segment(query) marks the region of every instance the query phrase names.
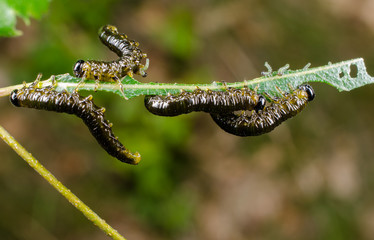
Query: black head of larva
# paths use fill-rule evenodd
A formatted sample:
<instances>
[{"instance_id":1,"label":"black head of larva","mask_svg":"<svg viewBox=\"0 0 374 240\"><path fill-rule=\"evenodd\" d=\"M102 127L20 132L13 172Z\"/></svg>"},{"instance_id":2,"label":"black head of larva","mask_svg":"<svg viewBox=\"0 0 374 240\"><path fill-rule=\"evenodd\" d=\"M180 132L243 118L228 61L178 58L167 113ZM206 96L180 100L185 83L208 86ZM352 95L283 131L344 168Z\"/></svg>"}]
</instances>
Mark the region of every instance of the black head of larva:
<instances>
[{"instance_id":1,"label":"black head of larva","mask_svg":"<svg viewBox=\"0 0 374 240\"><path fill-rule=\"evenodd\" d=\"M254 108L255 111L257 112L264 109L266 102L265 96L264 98L262 95L260 95L257 103L255 107Z\"/></svg>"},{"instance_id":2,"label":"black head of larva","mask_svg":"<svg viewBox=\"0 0 374 240\"><path fill-rule=\"evenodd\" d=\"M10 101L14 106L19 107L20 107L20 105L17 94L18 92L17 88L16 90L13 90L10 95Z\"/></svg>"},{"instance_id":3,"label":"black head of larva","mask_svg":"<svg viewBox=\"0 0 374 240\"><path fill-rule=\"evenodd\" d=\"M310 85L306 84L299 86L299 89L305 91L307 93L308 97L308 101L312 101L315 97L315 93L313 89Z\"/></svg>"},{"instance_id":4,"label":"black head of larva","mask_svg":"<svg viewBox=\"0 0 374 240\"><path fill-rule=\"evenodd\" d=\"M78 60L74 66L73 71L74 75L77 77L82 77L83 75L82 67L85 61L83 60Z\"/></svg>"}]
</instances>

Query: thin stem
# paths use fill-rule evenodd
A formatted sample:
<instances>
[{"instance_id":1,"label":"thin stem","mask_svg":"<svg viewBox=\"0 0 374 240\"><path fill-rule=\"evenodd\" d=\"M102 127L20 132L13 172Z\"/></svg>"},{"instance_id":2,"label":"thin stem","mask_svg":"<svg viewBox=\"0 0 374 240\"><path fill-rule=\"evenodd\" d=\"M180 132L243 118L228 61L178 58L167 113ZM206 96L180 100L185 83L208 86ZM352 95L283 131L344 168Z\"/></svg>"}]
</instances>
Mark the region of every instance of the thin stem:
<instances>
[{"instance_id":1,"label":"thin stem","mask_svg":"<svg viewBox=\"0 0 374 240\"><path fill-rule=\"evenodd\" d=\"M13 90L21 88L25 85L21 84L18 84L20 85L15 85L3 88L0 88L0 97L4 97L9 95Z\"/></svg>"},{"instance_id":2,"label":"thin stem","mask_svg":"<svg viewBox=\"0 0 374 240\"><path fill-rule=\"evenodd\" d=\"M46 180L75 207L80 211L91 221L113 239L120 240L127 240L122 236L114 229L109 225L92 210L86 205L75 195L49 172L46 168L42 165L24 148L0 125L0 137L20 156L37 172Z\"/></svg>"}]
</instances>

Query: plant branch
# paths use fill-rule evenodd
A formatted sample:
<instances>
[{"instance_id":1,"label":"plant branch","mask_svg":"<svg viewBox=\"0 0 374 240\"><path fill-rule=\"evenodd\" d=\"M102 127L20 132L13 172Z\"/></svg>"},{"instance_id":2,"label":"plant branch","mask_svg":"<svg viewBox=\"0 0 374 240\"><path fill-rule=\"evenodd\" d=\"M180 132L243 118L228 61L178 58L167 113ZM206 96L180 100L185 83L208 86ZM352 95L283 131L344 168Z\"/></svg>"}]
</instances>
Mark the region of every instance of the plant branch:
<instances>
[{"instance_id":1,"label":"plant branch","mask_svg":"<svg viewBox=\"0 0 374 240\"><path fill-rule=\"evenodd\" d=\"M121 92L121 88L119 84L115 82L103 82L97 83L91 80L85 81L67 74L52 76L47 80L39 82L38 87L50 86L54 77L56 81L54 85L56 91L61 91L65 90L69 92L80 90L94 91L92 90L112 92L122 97L124 96L128 99L142 95L159 95L176 94L181 92L181 90L192 91L198 87L204 90L223 91L228 87L239 88L247 87L251 89L256 89L257 93L262 94L266 93L269 96L281 96L280 91L287 92L306 82L322 82L330 85L336 88L340 91L348 91L369 84L374 83L374 78L367 73L364 61L362 58L355 59L313 68L309 68L309 64L303 68L298 70L289 70L287 65L273 72L269 64L265 65L268 69L264 76L256 78L252 80L245 80L241 82L228 83L216 82L209 84L188 84L152 83L154 82L144 83L140 82L128 76L123 78L122 82L124 93ZM5 96L10 94L11 90L19 88L20 85L0 89L0 97Z\"/></svg>"},{"instance_id":2,"label":"plant branch","mask_svg":"<svg viewBox=\"0 0 374 240\"><path fill-rule=\"evenodd\" d=\"M109 236L113 239L118 240L127 240L122 236L114 229L109 225L92 210L86 205L75 195L66 187L51 173L42 165L24 148L0 125L0 137L23 159L37 172L57 190L61 194L75 207L84 214L87 218L102 230Z\"/></svg>"}]
</instances>

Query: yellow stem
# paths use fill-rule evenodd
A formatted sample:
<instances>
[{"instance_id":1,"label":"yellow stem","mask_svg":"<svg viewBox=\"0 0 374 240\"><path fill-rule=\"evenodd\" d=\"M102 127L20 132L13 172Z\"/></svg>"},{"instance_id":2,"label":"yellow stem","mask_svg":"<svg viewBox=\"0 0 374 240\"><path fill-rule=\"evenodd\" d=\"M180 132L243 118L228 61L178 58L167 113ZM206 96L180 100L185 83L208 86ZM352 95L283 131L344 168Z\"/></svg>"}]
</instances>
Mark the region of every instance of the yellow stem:
<instances>
[{"instance_id":1,"label":"yellow stem","mask_svg":"<svg viewBox=\"0 0 374 240\"><path fill-rule=\"evenodd\" d=\"M42 165L24 148L0 125L0 137L20 156L37 172L46 180L75 207L80 211L91 221L113 239L120 240L127 240L122 236L114 229L109 225L92 210L86 205L75 195L58 180Z\"/></svg>"}]
</instances>

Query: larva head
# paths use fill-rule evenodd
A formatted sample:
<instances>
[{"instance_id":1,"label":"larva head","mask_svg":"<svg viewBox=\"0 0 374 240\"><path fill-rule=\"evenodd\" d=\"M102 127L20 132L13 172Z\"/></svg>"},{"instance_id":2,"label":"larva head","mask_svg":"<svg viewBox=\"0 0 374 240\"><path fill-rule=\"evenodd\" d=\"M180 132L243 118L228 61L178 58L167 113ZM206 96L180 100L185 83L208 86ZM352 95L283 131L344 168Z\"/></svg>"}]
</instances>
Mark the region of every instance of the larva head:
<instances>
[{"instance_id":1,"label":"larva head","mask_svg":"<svg viewBox=\"0 0 374 240\"><path fill-rule=\"evenodd\" d=\"M254 108L255 111L257 112L264 109L266 102L265 96L264 98L262 95L259 95L259 98L257 103L255 107Z\"/></svg>"},{"instance_id":2,"label":"larva head","mask_svg":"<svg viewBox=\"0 0 374 240\"><path fill-rule=\"evenodd\" d=\"M73 71L73 72L75 76L80 78L82 77L84 72L83 71L83 64L86 62L83 60L78 60L74 66Z\"/></svg>"},{"instance_id":3,"label":"larva head","mask_svg":"<svg viewBox=\"0 0 374 240\"><path fill-rule=\"evenodd\" d=\"M17 88L16 90L13 90L10 95L10 101L14 106L19 107L20 107L20 105L17 94L18 92Z\"/></svg>"},{"instance_id":4,"label":"larva head","mask_svg":"<svg viewBox=\"0 0 374 240\"><path fill-rule=\"evenodd\" d=\"M305 92L306 92L306 93L308 96L308 101L312 101L315 97L315 93L313 89L310 85L306 84L299 86L299 89Z\"/></svg>"}]
</instances>

